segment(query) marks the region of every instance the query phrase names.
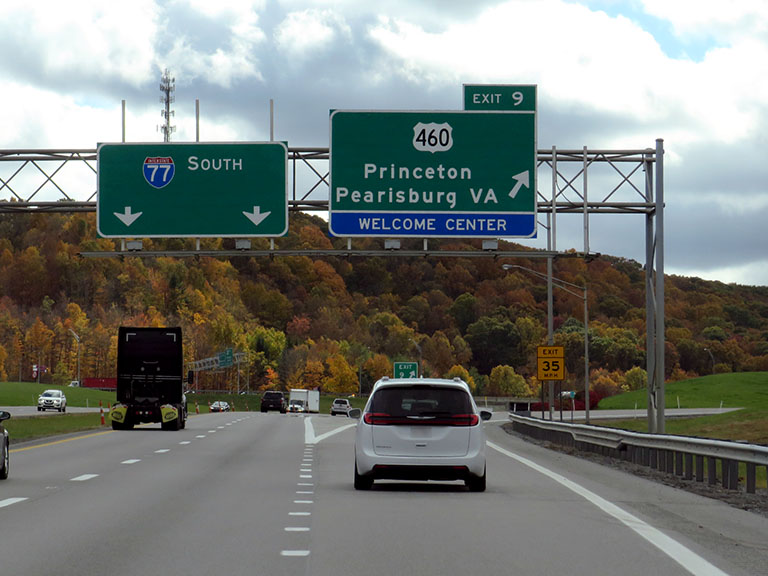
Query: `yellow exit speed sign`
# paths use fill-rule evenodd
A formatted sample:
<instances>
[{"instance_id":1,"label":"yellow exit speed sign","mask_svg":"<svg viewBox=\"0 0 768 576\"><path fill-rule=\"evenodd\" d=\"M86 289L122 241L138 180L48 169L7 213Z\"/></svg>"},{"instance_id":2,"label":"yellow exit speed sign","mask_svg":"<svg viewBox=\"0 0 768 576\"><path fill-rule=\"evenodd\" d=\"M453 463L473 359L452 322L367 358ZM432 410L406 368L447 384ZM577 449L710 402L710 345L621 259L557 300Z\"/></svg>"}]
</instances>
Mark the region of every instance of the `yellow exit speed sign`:
<instances>
[{"instance_id":1,"label":"yellow exit speed sign","mask_svg":"<svg viewBox=\"0 0 768 576\"><path fill-rule=\"evenodd\" d=\"M537 352L537 376L538 380L565 380L564 346L539 346Z\"/></svg>"}]
</instances>

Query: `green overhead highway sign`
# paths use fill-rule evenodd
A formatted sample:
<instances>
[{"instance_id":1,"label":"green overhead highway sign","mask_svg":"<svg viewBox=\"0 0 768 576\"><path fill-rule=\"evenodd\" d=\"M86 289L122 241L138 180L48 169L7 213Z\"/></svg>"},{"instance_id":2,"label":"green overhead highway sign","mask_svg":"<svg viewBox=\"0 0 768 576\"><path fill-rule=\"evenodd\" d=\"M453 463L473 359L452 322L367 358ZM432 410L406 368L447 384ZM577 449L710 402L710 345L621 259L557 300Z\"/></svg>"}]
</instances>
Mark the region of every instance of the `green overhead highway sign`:
<instances>
[{"instance_id":1,"label":"green overhead highway sign","mask_svg":"<svg viewBox=\"0 0 768 576\"><path fill-rule=\"evenodd\" d=\"M220 368L232 367L234 360L233 349L229 348L223 352L219 353L218 358Z\"/></svg>"},{"instance_id":2,"label":"green overhead highway sign","mask_svg":"<svg viewBox=\"0 0 768 576\"><path fill-rule=\"evenodd\" d=\"M394 378L416 378L419 376L418 371L418 362L393 362L393 369L394 367L393 374Z\"/></svg>"},{"instance_id":3,"label":"green overhead highway sign","mask_svg":"<svg viewBox=\"0 0 768 576\"><path fill-rule=\"evenodd\" d=\"M98 149L98 174L97 227L100 235L108 237L275 237L284 235L288 229L287 146L280 142L257 143L131 143L101 144Z\"/></svg>"},{"instance_id":4,"label":"green overhead highway sign","mask_svg":"<svg viewBox=\"0 0 768 576\"><path fill-rule=\"evenodd\" d=\"M333 111L331 115L329 228L334 236L427 237L532 237L536 235L536 133L535 112L481 111Z\"/></svg>"}]
</instances>

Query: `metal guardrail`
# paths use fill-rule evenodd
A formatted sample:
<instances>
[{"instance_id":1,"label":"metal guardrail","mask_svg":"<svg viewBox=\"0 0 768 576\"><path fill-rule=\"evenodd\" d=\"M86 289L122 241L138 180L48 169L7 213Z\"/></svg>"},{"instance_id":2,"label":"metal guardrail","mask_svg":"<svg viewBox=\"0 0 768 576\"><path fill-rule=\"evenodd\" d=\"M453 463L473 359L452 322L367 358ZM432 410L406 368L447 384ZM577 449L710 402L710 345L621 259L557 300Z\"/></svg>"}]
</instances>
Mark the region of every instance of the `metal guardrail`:
<instances>
[{"instance_id":1,"label":"metal guardrail","mask_svg":"<svg viewBox=\"0 0 768 576\"><path fill-rule=\"evenodd\" d=\"M740 464L744 467L747 493L755 493L757 467L765 467L768 475L768 446L738 442L680 436L641 433L601 427L543 420L510 413L509 417L515 431L540 439L586 451L594 452L643 465L690 480L706 481L711 485L718 483L718 475L724 488L735 490L739 488Z\"/></svg>"}]
</instances>

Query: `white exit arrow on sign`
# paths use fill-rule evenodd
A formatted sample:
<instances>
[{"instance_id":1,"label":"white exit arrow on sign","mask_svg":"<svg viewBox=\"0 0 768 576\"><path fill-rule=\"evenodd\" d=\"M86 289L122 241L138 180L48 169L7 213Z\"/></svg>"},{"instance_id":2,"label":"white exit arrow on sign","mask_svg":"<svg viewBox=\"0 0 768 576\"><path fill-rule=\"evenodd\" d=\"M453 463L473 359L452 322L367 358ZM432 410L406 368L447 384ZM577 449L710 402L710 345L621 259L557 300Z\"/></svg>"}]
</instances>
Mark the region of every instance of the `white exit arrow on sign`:
<instances>
[{"instance_id":1,"label":"white exit arrow on sign","mask_svg":"<svg viewBox=\"0 0 768 576\"><path fill-rule=\"evenodd\" d=\"M128 205L125 209L124 213L115 212L114 215L123 222L126 226L130 226L134 222L144 213L142 212L132 213L132 208Z\"/></svg>"},{"instance_id":2,"label":"white exit arrow on sign","mask_svg":"<svg viewBox=\"0 0 768 576\"><path fill-rule=\"evenodd\" d=\"M265 212L262 214L259 206L254 206L253 212L242 211L243 213L253 224L257 226L267 218L272 212Z\"/></svg>"},{"instance_id":3,"label":"white exit arrow on sign","mask_svg":"<svg viewBox=\"0 0 768 576\"><path fill-rule=\"evenodd\" d=\"M530 178L529 171L525 171L512 177L516 182L516 183L508 195L513 199L514 199L522 186L529 188L530 186Z\"/></svg>"}]
</instances>

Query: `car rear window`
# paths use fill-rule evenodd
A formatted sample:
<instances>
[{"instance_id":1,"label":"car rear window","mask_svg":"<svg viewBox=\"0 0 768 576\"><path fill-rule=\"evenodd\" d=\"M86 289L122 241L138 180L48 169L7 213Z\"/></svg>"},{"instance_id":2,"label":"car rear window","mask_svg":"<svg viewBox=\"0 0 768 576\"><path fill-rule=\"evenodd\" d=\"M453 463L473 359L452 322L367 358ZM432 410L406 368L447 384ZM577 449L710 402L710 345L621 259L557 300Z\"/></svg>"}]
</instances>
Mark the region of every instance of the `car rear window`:
<instances>
[{"instance_id":1,"label":"car rear window","mask_svg":"<svg viewBox=\"0 0 768 576\"><path fill-rule=\"evenodd\" d=\"M283 397L283 394L280 392L265 392L264 396L263 397L267 399L278 399Z\"/></svg>"},{"instance_id":2,"label":"car rear window","mask_svg":"<svg viewBox=\"0 0 768 576\"><path fill-rule=\"evenodd\" d=\"M420 416L433 416L467 414L472 412L470 399L467 393L461 389L429 386L410 386L406 387L388 387L377 390L371 402L370 411L395 417Z\"/></svg>"}]
</instances>

